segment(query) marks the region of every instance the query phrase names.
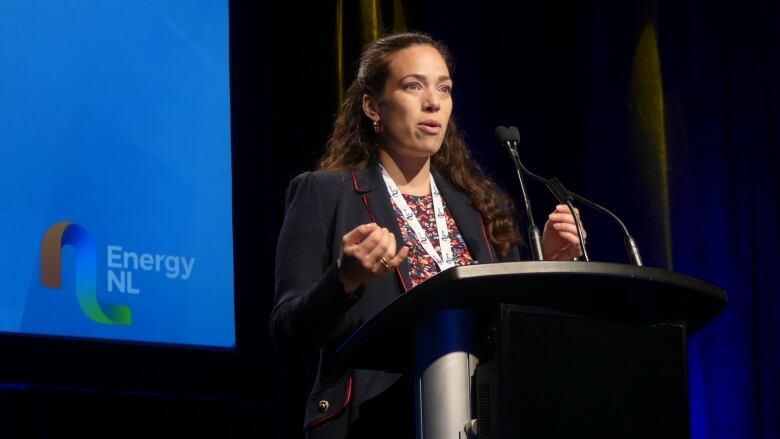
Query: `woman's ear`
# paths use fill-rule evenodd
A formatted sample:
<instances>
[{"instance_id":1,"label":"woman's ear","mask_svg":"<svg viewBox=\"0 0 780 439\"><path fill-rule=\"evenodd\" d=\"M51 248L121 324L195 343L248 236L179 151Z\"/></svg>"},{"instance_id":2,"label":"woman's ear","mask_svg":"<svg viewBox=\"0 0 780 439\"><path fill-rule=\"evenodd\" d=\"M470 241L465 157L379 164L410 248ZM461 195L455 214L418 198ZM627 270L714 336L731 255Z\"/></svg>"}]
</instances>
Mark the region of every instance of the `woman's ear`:
<instances>
[{"instance_id":1,"label":"woman's ear","mask_svg":"<svg viewBox=\"0 0 780 439\"><path fill-rule=\"evenodd\" d=\"M364 113L370 119L375 122L380 120L378 109L378 105L375 99L371 96L364 93L362 101L362 106Z\"/></svg>"}]
</instances>

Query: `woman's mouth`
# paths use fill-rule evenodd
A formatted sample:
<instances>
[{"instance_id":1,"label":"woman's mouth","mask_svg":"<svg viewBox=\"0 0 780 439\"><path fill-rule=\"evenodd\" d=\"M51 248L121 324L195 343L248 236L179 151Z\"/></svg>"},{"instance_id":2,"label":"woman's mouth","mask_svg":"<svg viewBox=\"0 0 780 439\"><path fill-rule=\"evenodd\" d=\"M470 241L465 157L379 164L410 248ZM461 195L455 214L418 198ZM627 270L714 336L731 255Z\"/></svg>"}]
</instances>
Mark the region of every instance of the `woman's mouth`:
<instances>
[{"instance_id":1,"label":"woman's mouth","mask_svg":"<svg viewBox=\"0 0 780 439\"><path fill-rule=\"evenodd\" d=\"M441 124L435 121L430 120L419 123L418 122L418 126L424 133L434 135L440 133L442 128Z\"/></svg>"}]
</instances>

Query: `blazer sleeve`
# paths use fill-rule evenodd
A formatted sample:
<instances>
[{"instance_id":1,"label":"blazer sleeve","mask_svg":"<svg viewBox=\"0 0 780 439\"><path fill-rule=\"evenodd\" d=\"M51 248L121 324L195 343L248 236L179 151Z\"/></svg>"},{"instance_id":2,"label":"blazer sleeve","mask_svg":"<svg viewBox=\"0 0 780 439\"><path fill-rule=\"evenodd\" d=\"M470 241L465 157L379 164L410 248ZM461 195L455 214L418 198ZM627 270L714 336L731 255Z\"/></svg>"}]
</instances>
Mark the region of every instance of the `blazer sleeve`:
<instances>
[{"instance_id":1,"label":"blazer sleeve","mask_svg":"<svg viewBox=\"0 0 780 439\"><path fill-rule=\"evenodd\" d=\"M357 300L357 295L348 296L339 280L332 247L332 220L335 216L336 202L326 195L340 188L326 188L314 173L304 173L295 178L289 186L286 197L285 218L278 238L275 272L275 303L270 319L270 330L277 350L313 353L322 348L339 324L345 314Z\"/></svg>"}]
</instances>

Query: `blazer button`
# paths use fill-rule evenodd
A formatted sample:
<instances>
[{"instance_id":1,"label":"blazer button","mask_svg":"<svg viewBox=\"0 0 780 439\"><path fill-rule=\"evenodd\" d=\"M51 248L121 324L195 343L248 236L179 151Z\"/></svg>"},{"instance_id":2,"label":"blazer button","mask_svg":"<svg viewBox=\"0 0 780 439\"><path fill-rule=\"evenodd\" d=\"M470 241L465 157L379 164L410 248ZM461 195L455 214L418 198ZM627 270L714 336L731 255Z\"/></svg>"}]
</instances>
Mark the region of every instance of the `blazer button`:
<instances>
[{"instance_id":1,"label":"blazer button","mask_svg":"<svg viewBox=\"0 0 780 439\"><path fill-rule=\"evenodd\" d=\"M318 404L318 409L320 413L326 413L329 409L329 401L325 400L321 400Z\"/></svg>"}]
</instances>

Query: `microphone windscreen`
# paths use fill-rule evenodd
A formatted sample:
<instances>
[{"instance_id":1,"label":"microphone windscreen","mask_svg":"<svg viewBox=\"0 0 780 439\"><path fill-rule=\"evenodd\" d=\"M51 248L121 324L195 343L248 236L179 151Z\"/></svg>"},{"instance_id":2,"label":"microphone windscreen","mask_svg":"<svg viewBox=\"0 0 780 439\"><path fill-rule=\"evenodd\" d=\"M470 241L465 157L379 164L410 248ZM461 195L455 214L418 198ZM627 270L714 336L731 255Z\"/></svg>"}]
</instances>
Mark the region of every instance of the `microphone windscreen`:
<instances>
[{"instance_id":1,"label":"microphone windscreen","mask_svg":"<svg viewBox=\"0 0 780 439\"><path fill-rule=\"evenodd\" d=\"M509 139L508 135L507 128L503 126L498 126L495 130L495 135L499 142L503 144L504 143L506 143Z\"/></svg>"},{"instance_id":2,"label":"microphone windscreen","mask_svg":"<svg viewBox=\"0 0 780 439\"><path fill-rule=\"evenodd\" d=\"M508 139L517 143L520 143L520 137L519 130L514 126L510 126L507 130L507 135Z\"/></svg>"}]
</instances>

